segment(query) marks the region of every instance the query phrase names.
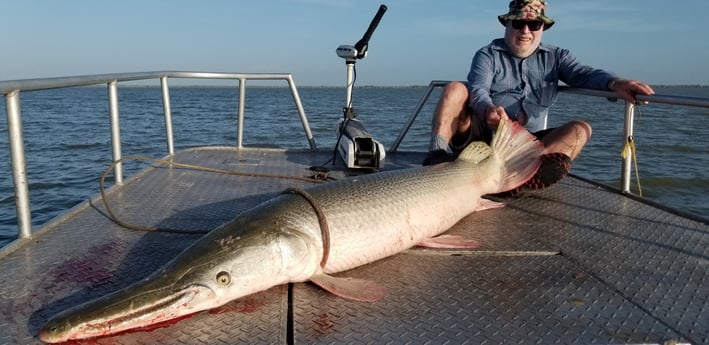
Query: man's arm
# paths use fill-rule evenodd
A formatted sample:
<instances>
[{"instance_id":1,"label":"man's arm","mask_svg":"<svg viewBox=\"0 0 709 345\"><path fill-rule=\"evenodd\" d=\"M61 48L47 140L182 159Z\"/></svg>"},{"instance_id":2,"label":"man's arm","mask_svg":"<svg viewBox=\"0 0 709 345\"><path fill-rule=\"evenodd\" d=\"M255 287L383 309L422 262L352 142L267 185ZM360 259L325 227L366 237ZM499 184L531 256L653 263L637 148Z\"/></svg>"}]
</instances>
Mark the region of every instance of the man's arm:
<instances>
[{"instance_id":1,"label":"man's arm","mask_svg":"<svg viewBox=\"0 0 709 345\"><path fill-rule=\"evenodd\" d=\"M618 96L622 98L631 103L635 104L637 101L635 97L636 94L651 95L655 93L651 86L636 80L633 80L621 78L612 78L608 83L608 89L615 92ZM645 104L648 102L644 102Z\"/></svg>"},{"instance_id":2,"label":"man's arm","mask_svg":"<svg viewBox=\"0 0 709 345\"><path fill-rule=\"evenodd\" d=\"M618 96L632 103L636 102L635 95L638 94L650 95L654 94L654 90L648 85L639 81L635 80L620 78L611 73L601 69L596 69L581 63L566 50L560 49L559 53L560 71L560 80L573 87L597 89L614 91Z\"/></svg>"},{"instance_id":3,"label":"man's arm","mask_svg":"<svg viewBox=\"0 0 709 345\"><path fill-rule=\"evenodd\" d=\"M483 120L490 129L496 130L500 120L509 118L504 108L494 104L490 95L490 91L495 70L493 58L488 51L481 49L475 55L472 62L470 71L468 75L469 103L470 108L473 109L474 116L478 116L482 120Z\"/></svg>"},{"instance_id":4,"label":"man's arm","mask_svg":"<svg viewBox=\"0 0 709 345\"><path fill-rule=\"evenodd\" d=\"M495 73L493 58L488 51L481 49L474 55L468 76L469 106L477 116L482 116L487 108L493 105L490 95L490 91L494 73Z\"/></svg>"}]
</instances>

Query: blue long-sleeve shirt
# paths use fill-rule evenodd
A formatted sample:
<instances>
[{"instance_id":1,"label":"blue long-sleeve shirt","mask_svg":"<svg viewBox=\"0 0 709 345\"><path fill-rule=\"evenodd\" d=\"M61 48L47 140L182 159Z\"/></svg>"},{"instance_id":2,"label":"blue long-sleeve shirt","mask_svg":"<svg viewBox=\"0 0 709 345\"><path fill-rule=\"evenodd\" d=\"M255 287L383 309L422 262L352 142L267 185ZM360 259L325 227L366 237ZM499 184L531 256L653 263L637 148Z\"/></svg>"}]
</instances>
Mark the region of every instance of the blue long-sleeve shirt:
<instances>
[{"instance_id":1,"label":"blue long-sleeve shirt","mask_svg":"<svg viewBox=\"0 0 709 345\"><path fill-rule=\"evenodd\" d=\"M486 108L490 105L498 105L504 107L511 119L517 120L519 115L523 113L529 118L525 126L531 133L547 127L548 108L555 102L558 92L558 82L561 81L572 87L608 90L608 82L616 76L611 73L582 64L567 50L551 45L541 44L535 53L524 59L516 57L510 53L504 40L499 38L477 51L473 59L468 77L468 86L470 93L470 106L476 115L482 119Z\"/></svg>"}]
</instances>

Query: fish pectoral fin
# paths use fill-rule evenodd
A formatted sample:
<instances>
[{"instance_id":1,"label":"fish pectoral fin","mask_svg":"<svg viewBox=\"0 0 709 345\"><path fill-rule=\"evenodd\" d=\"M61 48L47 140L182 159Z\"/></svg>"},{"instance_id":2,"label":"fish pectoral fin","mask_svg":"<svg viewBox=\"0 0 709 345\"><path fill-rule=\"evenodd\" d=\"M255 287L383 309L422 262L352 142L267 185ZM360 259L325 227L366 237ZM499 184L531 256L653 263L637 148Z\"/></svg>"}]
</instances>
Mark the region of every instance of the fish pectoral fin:
<instances>
[{"instance_id":1,"label":"fish pectoral fin","mask_svg":"<svg viewBox=\"0 0 709 345\"><path fill-rule=\"evenodd\" d=\"M416 245L423 247L433 248L448 249L469 249L478 248L482 245L480 243L474 240L467 239L457 235L440 235L440 236L428 238L422 240Z\"/></svg>"},{"instance_id":2,"label":"fish pectoral fin","mask_svg":"<svg viewBox=\"0 0 709 345\"><path fill-rule=\"evenodd\" d=\"M499 208L505 207L505 204L487 199L483 198L481 198L475 210L476 211L480 211Z\"/></svg>"},{"instance_id":3,"label":"fish pectoral fin","mask_svg":"<svg viewBox=\"0 0 709 345\"><path fill-rule=\"evenodd\" d=\"M335 277L322 273L311 276L311 281L325 290L337 296L352 300L363 302L374 302L380 300L385 294L385 289L376 283L371 281L353 278L343 278Z\"/></svg>"}]
</instances>

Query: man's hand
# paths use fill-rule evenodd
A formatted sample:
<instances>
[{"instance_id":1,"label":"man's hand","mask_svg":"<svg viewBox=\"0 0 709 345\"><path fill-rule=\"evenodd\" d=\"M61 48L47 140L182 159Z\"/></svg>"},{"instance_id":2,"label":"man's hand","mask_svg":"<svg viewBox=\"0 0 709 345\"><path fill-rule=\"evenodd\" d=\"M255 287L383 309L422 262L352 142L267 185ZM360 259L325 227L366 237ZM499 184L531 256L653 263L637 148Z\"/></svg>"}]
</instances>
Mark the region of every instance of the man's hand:
<instances>
[{"instance_id":1,"label":"man's hand","mask_svg":"<svg viewBox=\"0 0 709 345\"><path fill-rule=\"evenodd\" d=\"M650 95L654 94L654 90L648 85L639 81L619 78L615 78L610 81L608 85L608 88L616 93L620 97L631 103L635 104L637 101L635 97L636 94ZM642 103L647 104L647 101Z\"/></svg>"},{"instance_id":2,"label":"man's hand","mask_svg":"<svg viewBox=\"0 0 709 345\"><path fill-rule=\"evenodd\" d=\"M496 130L499 124L502 119L509 120L509 118L504 108L500 106L491 105L486 108L484 119L489 129Z\"/></svg>"}]
</instances>

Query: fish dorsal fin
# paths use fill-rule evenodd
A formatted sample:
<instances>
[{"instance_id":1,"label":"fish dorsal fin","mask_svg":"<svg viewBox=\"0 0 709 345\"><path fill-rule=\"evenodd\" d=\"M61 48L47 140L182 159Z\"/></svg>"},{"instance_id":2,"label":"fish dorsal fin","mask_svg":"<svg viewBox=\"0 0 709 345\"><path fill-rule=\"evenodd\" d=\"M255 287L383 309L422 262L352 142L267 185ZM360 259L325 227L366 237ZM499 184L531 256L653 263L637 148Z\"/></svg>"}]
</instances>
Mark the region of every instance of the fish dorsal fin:
<instances>
[{"instance_id":1,"label":"fish dorsal fin","mask_svg":"<svg viewBox=\"0 0 709 345\"><path fill-rule=\"evenodd\" d=\"M457 160L468 161L477 164L491 155L492 151L491 147L484 142L480 141L476 141L469 144L459 155Z\"/></svg>"}]
</instances>

